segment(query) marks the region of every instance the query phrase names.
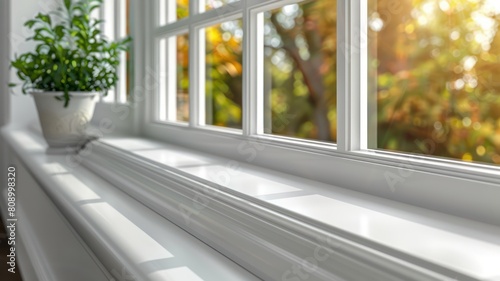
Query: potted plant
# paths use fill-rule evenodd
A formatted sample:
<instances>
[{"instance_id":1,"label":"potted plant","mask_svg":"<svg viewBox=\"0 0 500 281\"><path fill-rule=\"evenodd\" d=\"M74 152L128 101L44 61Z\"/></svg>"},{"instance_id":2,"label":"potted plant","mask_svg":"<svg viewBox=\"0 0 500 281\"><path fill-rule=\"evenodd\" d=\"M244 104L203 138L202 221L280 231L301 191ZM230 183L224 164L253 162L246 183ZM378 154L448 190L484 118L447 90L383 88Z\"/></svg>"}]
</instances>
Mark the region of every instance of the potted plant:
<instances>
[{"instance_id":1,"label":"potted plant","mask_svg":"<svg viewBox=\"0 0 500 281\"><path fill-rule=\"evenodd\" d=\"M34 35L26 40L37 42L35 50L15 57L10 66L15 68L17 75L22 82L22 93L29 93L34 97L44 137L50 148L75 148L87 141L86 127L92 118L96 102L100 94L106 95L108 90L114 86L118 80L117 69L120 62L120 52L127 51L130 38L115 42L108 41L101 33L99 26L102 21L90 17L91 12L101 6L103 0L64 0L64 5L56 10L47 14L40 13L33 19L27 21L24 25L33 30ZM8 85L13 87L17 85L12 83Z\"/></svg>"}]
</instances>

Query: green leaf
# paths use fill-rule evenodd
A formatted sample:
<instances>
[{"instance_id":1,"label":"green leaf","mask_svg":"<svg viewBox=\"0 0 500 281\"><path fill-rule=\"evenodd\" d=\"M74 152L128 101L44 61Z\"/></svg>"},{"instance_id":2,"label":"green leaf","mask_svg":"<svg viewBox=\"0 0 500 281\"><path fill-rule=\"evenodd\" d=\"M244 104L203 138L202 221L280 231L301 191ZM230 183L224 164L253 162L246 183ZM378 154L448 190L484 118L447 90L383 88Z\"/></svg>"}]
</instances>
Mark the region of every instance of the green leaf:
<instances>
[{"instance_id":1,"label":"green leaf","mask_svg":"<svg viewBox=\"0 0 500 281\"><path fill-rule=\"evenodd\" d=\"M29 28L32 28L36 23L36 21L34 20L29 20L23 25Z\"/></svg>"},{"instance_id":2,"label":"green leaf","mask_svg":"<svg viewBox=\"0 0 500 281\"><path fill-rule=\"evenodd\" d=\"M9 83L8 86L10 88L15 87L18 85L14 83Z\"/></svg>"},{"instance_id":3,"label":"green leaf","mask_svg":"<svg viewBox=\"0 0 500 281\"><path fill-rule=\"evenodd\" d=\"M64 102L65 100L64 107L66 108L68 106L70 99L69 92L66 90L65 89L64 96Z\"/></svg>"},{"instance_id":4,"label":"green leaf","mask_svg":"<svg viewBox=\"0 0 500 281\"><path fill-rule=\"evenodd\" d=\"M55 33L58 37L60 40L64 35L64 31L65 27L61 25L59 25L55 27L54 30Z\"/></svg>"},{"instance_id":5,"label":"green leaf","mask_svg":"<svg viewBox=\"0 0 500 281\"><path fill-rule=\"evenodd\" d=\"M71 8L71 0L64 0L64 4L67 10L70 10Z\"/></svg>"},{"instance_id":6,"label":"green leaf","mask_svg":"<svg viewBox=\"0 0 500 281\"><path fill-rule=\"evenodd\" d=\"M45 14L39 13L35 18L39 19L44 22L50 25L51 25L51 17L49 15Z\"/></svg>"}]
</instances>

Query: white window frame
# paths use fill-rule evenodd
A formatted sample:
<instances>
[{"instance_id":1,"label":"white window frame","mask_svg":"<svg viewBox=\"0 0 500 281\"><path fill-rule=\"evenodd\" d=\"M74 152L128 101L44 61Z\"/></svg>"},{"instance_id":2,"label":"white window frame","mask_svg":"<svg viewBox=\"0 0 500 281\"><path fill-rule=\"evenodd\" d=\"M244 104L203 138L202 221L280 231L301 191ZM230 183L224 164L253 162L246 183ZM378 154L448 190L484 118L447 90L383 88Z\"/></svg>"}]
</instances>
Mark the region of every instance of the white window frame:
<instances>
[{"instance_id":1,"label":"white window frame","mask_svg":"<svg viewBox=\"0 0 500 281\"><path fill-rule=\"evenodd\" d=\"M253 28L262 20L258 13L301 1L294 0L244 0L226 5L220 8L201 13L201 0L190 0L189 17L161 27L157 26L156 0L144 2L144 9L137 9L138 17L143 22L144 40L135 43L138 49L144 49L145 58L136 61L136 80L146 92L145 101L138 106L137 124L142 135L178 144L213 154L304 177L417 206L490 223L498 222L488 207L496 200L491 197L492 192L497 192L500 187L500 166L464 162L457 160L368 149L367 140L368 124L367 120L368 104L366 92L367 88L366 82L367 62L367 21L366 16L368 0L351 1L347 0L338 0L337 47L338 76L337 81L338 132L336 144L327 143L263 134L263 105L262 80L258 73L262 66L262 55L259 51L261 28ZM203 49L195 48L204 42L199 29L213 24L242 17L244 23L243 52L243 104L242 109L243 127L241 131L203 125L204 105L201 101L204 94L203 84L198 83L204 76L201 64L205 55ZM170 35L183 34L187 29L189 33L190 63L189 68L190 90L190 123L157 121L158 102L157 89L155 85L157 53L154 42L158 38L165 38Z\"/></svg>"},{"instance_id":2,"label":"white window frame","mask_svg":"<svg viewBox=\"0 0 500 281\"><path fill-rule=\"evenodd\" d=\"M130 20L131 16L123 6L124 0L103 0L100 9L98 11L99 19L106 21L102 23L100 25L101 31L104 31L104 26L111 23L113 27L114 37L108 39L113 40L123 40L128 36L127 34L123 35L122 33L126 33L126 21ZM107 98L101 95L100 101L101 103L122 104L126 104L128 95L126 86L127 80L132 81L132 76L127 72L126 57L127 53L123 52L120 55L120 64L118 68L118 74L119 80L113 89L114 95ZM105 12L106 6L109 2L113 3L113 18L111 22L106 17ZM125 32L121 32L123 28L125 28ZM129 8L132 4L130 1Z\"/></svg>"}]
</instances>

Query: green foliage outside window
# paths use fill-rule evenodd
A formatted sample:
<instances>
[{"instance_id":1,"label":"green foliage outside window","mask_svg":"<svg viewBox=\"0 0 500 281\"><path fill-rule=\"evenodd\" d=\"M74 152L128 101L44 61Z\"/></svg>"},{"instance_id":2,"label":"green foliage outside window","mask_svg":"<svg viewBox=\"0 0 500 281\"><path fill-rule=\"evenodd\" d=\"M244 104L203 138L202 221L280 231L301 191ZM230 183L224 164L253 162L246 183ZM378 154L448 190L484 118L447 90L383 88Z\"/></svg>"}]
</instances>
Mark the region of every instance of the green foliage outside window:
<instances>
[{"instance_id":1,"label":"green foliage outside window","mask_svg":"<svg viewBox=\"0 0 500 281\"><path fill-rule=\"evenodd\" d=\"M368 81L359 81L368 84L370 139L370 148L412 153L490 163L500 163L500 56L500 2L496 0L370 0L367 17L369 26L368 40L364 46L339 46L337 42L336 19L336 0L310 0L291 5L266 13L264 48L266 58L264 72L266 133L323 141L335 141L337 128L336 81L337 74L336 63L337 52L347 53L358 51L368 51ZM241 109L241 97L237 95L241 80L229 77L219 80L215 74L211 83L207 84L207 92L223 96L212 101L217 124L230 127L236 111ZM241 53L228 45L229 41L208 42L207 46L237 51L226 57L223 52L212 52L213 61L223 61L225 66L241 62ZM219 28L213 31L219 34L207 38L221 38L226 30Z\"/></svg>"}]
</instances>

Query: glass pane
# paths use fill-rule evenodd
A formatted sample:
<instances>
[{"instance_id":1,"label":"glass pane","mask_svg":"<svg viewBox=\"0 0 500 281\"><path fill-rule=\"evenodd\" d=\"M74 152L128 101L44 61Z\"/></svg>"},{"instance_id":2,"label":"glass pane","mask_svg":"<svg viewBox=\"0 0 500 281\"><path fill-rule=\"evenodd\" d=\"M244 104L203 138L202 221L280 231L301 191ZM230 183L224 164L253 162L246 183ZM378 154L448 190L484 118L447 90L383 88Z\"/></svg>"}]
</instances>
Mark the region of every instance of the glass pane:
<instances>
[{"instance_id":1,"label":"glass pane","mask_svg":"<svg viewBox=\"0 0 500 281\"><path fill-rule=\"evenodd\" d=\"M369 95L375 107L376 130L369 136L375 140L370 147L375 148L453 158L468 161L477 161L500 164L500 84L497 76L500 70L500 35L498 31L500 11L500 0L450 1L419 1L401 0L395 6L392 0L371 0L368 14L369 32Z\"/></svg>"},{"instance_id":2,"label":"glass pane","mask_svg":"<svg viewBox=\"0 0 500 281\"><path fill-rule=\"evenodd\" d=\"M115 40L115 1L113 0L105 0L103 4L104 11L103 14L103 21L104 19L103 28L103 32L106 37L110 40Z\"/></svg>"},{"instance_id":3,"label":"glass pane","mask_svg":"<svg viewBox=\"0 0 500 281\"><path fill-rule=\"evenodd\" d=\"M119 74L118 87L119 94L118 97L118 102L122 103L126 103L129 91L129 86L130 88L128 76L130 64L129 65L130 57L129 52L122 52L120 55L120 62L119 71L118 76Z\"/></svg>"},{"instance_id":4,"label":"glass pane","mask_svg":"<svg viewBox=\"0 0 500 281\"><path fill-rule=\"evenodd\" d=\"M176 115L177 121L182 121L189 122L189 37L186 33L186 35L178 36L176 39L176 54L177 58L176 69L176 108L177 113Z\"/></svg>"},{"instance_id":5,"label":"glass pane","mask_svg":"<svg viewBox=\"0 0 500 281\"><path fill-rule=\"evenodd\" d=\"M189 14L189 0L176 0L177 6L176 11L176 15L177 19L181 19L187 17Z\"/></svg>"},{"instance_id":6,"label":"glass pane","mask_svg":"<svg viewBox=\"0 0 500 281\"><path fill-rule=\"evenodd\" d=\"M120 56L119 76L118 87L118 102L122 103L126 103L130 92L130 86L129 75L131 71L130 52L123 52ZM119 14L119 37L124 38L130 34L129 17L129 10L130 0L120 0L119 5L120 9Z\"/></svg>"},{"instance_id":7,"label":"glass pane","mask_svg":"<svg viewBox=\"0 0 500 281\"><path fill-rule=\"evenodd\" d=\"M90 17L93 20L97 20L101 19L100 12L101 14L101 8L97 8L95 9L91 12Z\"/></svg>"},{"instance_id":8,"label":"glass pane","mask_svg":"<svg viewBox=\"0 0 500 281\"><path fill-rule=\"evenodd\" d=\"M206 106L206 124L235 128L242 128L242 113L241 109L242 103L242 48L241 44L243 35L242 20L234 20L212 26L205 29L206 49L206 98L205 102Z\"/></svg>"},{"instance_id":9,"label":"glass pane","mask_svg":"<svg viewBox=\"0 0 500 281\"><path fill-rule=\"evenodd\" d=\"M115 4L115 0L105 0L103 3L103 21L104 19L103 26L103 32L104 36L110 40L115 40ZM103 101L113 103L111 102L115 102L116 93L114 89L107 91L107 96L103 97Z\"/></svg>"},{"instance_id":10,"label":"glass pane","mask_svg":"<svg viewBox=\"0 0 500 281\"><path fill-rule=\"evenodd\" d=\"M159 82L158 89L158 101L159 117L158 115L159 120L163 121L167 121L167 98L168 94L167 85L167 80L168 76L167 69L168 65L167 58L167 38L162 38L158 43L158 84Z\"/></svg>"},{"instance_id":11,"label":"glass pane","mask_svg":"<svg viewBox=\"0 0 500 281\"><path fill-rule=\"evenodd\" d=\"M120 23L119 24L120 28L119 37L121 38L126 37L129 33L129 23L128 18L129 10L129 0L120 0L119 6L120 5L119 19Z\"/></svg>"},{"instance_id":12,"label":"glass pane","mask_svg":"<svg viewBox=\"0 0 500 281\"><path fill-rule=\"evenodd\" d=\"M336 1L328 0L318 0L289 5L272 11L264 13L265 22L264 31L264 75L265 113L265 121L264 128L266 133L308 139L335 142L337 128L336 92Z\"/></svg>"},{"instance_id":13,"label":"glass pane","mask_svg":"<svg viewBox=\"0 0 500 281\"><path fill-rule=\"evenodd\" d=\"M231 3L234 3L240 1L238 0L205 0L205 9L208 10L209 10L221 7L225 5L231 5Z\"/></svg>"},{"instance_id":14,"label":"glass pane","mask_svg":"<svg viewBox=\"0 0 500 281\"><path fill-rule=\"evenodd\" d=\"M183 35L175 36L164 38L159 41L158 57L159 61L158 75L159 83L159 119L162 121L176 121L189 122L189 37L187 33Z\"/></svg>"},{"instance_id":15,"label":"glass pane","mask_svg":"<svg viewBox=\"0 0 500 281\"><path fill-rule=\"evenodd\" d=\"M160 26L169 23L182 19L189 16L189 0L158 0L159 24Z\"/></svg>"}]
</instances>

